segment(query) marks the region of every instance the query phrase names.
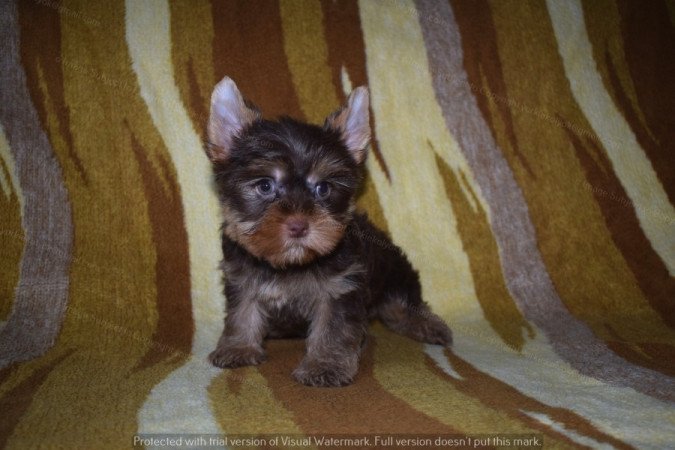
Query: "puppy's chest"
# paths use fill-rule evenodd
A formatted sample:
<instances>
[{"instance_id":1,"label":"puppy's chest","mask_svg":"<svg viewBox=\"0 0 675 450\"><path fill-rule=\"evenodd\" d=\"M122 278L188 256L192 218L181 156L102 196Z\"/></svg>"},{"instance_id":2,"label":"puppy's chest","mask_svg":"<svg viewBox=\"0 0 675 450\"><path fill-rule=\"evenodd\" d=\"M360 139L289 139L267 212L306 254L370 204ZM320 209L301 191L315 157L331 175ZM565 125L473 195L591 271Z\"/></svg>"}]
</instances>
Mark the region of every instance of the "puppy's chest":
<instances>
[{"instance_id":1,"label":"puppy's chest","mask_svg":"<svg viewBox=\"0 0 675 450\"><path fill-rule=\"evenodd\" d=\"M226 271L226 282L234 285L241 294L260 303L267 309L280 309L284 307L290 307L301 312L310 311L316 302L332 301L358 288L351 275L359 271L360 267L350 266L346 270L329 274L314 270L298 271L289 273L283 272L273 274L260 270L252 269L246 270Z\"/></svg>"}]
</instances>

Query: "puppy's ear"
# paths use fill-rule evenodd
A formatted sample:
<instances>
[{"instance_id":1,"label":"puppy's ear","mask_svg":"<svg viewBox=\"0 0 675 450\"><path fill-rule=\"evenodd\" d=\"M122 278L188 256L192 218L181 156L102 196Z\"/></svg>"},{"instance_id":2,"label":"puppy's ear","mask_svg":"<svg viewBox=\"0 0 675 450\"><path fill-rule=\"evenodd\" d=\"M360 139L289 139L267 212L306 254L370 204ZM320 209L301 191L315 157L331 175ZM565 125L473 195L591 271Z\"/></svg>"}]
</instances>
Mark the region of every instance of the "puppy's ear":
<instances>
[{"instance_id":1,"label":"puppy's ear","mask_svg":"<svg viewBox=\"0 0 675 450\"><path fill-rule=\"evenodd\" d=\"M371 133L369 119L369 93L364 85L353 90L348 99L346 104L326 118L324 128L329 128L339 132L347 148L356 162L361 163L365 160L366 154L366 148L369 142Z\"/></svg>"},{"instance_id":2,"label":"puppy's ear","mask_svg":"<svg viewBox=\"0 0 675 450\"><path fill-rule=\"evenodd\" d=\"M211 97L211 107L208 128L208 142L206 147L207 155L212 162L225 161L230 154L234 140L241 132L255 120L260 118L260 113L255 107L244 100L235 83L229 77L225 77L215 87Z\"/></svg>"}]
</instances>

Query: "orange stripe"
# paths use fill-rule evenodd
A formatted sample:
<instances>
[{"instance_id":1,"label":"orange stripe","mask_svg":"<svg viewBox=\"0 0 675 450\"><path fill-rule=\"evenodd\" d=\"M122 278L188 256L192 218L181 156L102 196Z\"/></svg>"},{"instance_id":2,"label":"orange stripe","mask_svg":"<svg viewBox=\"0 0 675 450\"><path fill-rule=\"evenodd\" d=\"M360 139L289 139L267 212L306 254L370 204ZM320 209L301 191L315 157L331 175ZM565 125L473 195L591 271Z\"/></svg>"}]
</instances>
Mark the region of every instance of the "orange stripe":
<instances>
[{"instance_id":1,"label":"orange stripe","mask_svg":"<svg viewBox=\"0 0 675 450\"><path fill-rule=\"evenodd\" d=\"M436 155L436 163L443 179L448 198L457 218L457 228L461 238L464 250L468 254L470 268L474 281L477 297L486 319L508 346L520 351L524 345L526 333L531 339L535 332L517 308L506 286L499 255L499 251L486 215L479 201L473 200L478 209L474 212L469 201L465 196L454 173L440 157ZM470 192L469 184L463 180Z\"/></svg>"},{"instance_id":2,"label":"orange stripe","mask_svg":"<svg viewBox=\"0 0 675 450\"><path fill-rule=\"evenodd\" d=\"M337 96L342 102L346 99L342 87L342 74L343 66L349 75L354 87L368 84L365 51L357 0L343 0L339 1L327 0L321 0L323 12L325 31L325 36L328 47L328 63L330 67ZM390 172L379 146L375 129L375 117L371 113L371 126L372 134L371 143L372 152L387 179L390 180ZM376 221L379 225L384 219ZM378 214L383 216L381 210Z\"/></svg>"},{"instance_id":3,"label":"orange stripe","mask_svg":"<svg viewBox=\"0 0 675 450\"><path fill-rule=\"evenodd\" d=\"M451 434L459 431L421 413L388 392L375 379L373 373L373 354L376 343L374 339L370 339L361 360L359 372L353 385L337 389L325 389L309 388L296 383L291 377L292 371L299 363L304 353L304 342L300 340L271 341L267 343L269 359L258 368L277 398L295 415L297 425L307 434L319 434L324 435L346 433L359 434L363 433L420 434ZM395 411L395 414L382 414L383 411Z\"/></svg>"},{"instance_id":4,"label":"orange stripe","mask_svg":"<svg viewBox=\"0 0 675 450\"><path fill-rule=\"evenodd\" d=\"M180 192L176 183L176 174L165 154L156 155L161 167L154 169L147 158L148 152L131 131L131 146L141 171L145 195L148 205L154 244L157 254L155 266L155 281L157 288L157 301L158 323L151 340L171 349L170 352L159 351L151 347L133 370L142 370L170 357L174 363L183 362L191 350L194 328L191 305L190 277L187 235L184 225L184 218ZM168 192L162 187L161 178L173 180L168 187ZM176 355L183 355L179 360L175 359ZM163 176L157 175L158 170Z\"/></svg>"}]
</instances>

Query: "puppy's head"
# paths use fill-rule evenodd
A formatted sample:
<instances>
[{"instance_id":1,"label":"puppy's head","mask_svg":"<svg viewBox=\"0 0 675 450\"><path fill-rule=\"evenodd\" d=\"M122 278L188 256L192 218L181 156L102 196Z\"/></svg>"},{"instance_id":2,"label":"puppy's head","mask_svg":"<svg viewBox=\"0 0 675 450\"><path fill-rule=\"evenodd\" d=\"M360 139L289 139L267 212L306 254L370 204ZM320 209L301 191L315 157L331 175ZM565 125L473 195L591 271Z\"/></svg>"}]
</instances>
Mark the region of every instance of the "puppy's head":
<instances>
[{"instance_id":1,"label":"puppy's head","mask_svg":"<svg viewBox=\"0 0 675 450\"><path fill-rule=\"evenodd\" d=\"M219 196L224 216L224 230L228 237L242 245L248 252L278 268L309 263L319 256L329 254L341 240L354 208L354 198L361 178L370 135L369 118L369 96L366 87L359 87L352 92L346 104L328 117L323 127L302 123L286 117L276 121L263 120L256 107L244 100L234 82L226 77L216 86L212 95L208 133L207 154L212 162Z\"/></svg>"}]
</instances>

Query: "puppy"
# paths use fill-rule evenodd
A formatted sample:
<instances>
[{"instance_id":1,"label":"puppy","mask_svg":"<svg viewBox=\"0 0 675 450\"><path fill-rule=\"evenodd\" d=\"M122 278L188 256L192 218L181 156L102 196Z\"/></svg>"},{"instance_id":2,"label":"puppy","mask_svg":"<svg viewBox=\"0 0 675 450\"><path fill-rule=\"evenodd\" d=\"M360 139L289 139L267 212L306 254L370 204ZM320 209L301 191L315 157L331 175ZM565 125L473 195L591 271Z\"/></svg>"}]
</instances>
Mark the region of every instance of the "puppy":
<instances>
[{"instance_id":1,"label":"puppy","mask_svg":"<svg viewBox=\"0 0 675 450\"><path fill-rule=\"evenodd\" d=\"M342 386L353 383L369 320L377 318L394 331L422 342L444 345L451 344L451 332L443 321L431 311L422 299L418 275L402 252L361 213L355 212L355 197L362 180L370 135L368 90L363 86L353 90L345 105L326 118L323 127L304 123L285 117L275 121L263 119L258 109L243 98L234 82L226 77L216 86L212 95L206 150L212 165L223 216L222 239L224 281L227 306L224 331L209 359L216 366L224 368L259 364L265 359L264 340L268 338L306 337L306 356L292 374L298 382L311 386Z\"/></svg>"}]
</instances>

